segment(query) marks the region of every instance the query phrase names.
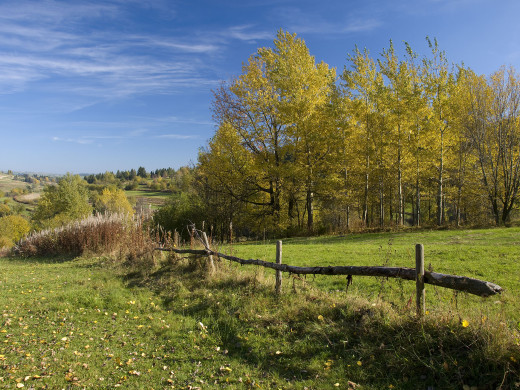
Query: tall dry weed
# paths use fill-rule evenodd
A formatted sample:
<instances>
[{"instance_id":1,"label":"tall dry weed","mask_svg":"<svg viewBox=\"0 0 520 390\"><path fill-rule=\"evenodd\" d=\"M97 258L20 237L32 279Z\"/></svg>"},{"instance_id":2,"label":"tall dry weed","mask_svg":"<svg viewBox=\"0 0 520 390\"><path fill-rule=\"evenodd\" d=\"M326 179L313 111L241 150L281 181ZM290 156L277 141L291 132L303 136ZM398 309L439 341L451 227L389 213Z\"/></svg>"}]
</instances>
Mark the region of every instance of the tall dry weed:
<instances>
[{"instance_id":1,"label":"tall dry weed","mask_svg":"<svg viewBox=\"0 0 520 390\"><path fill-rule=\"evenodd\" d=\"M140 261L153 255L153 249L156 245L155 240L150 233L145 220L138 216L131 216L124 214L112 213L114 214L98 214L66 225L58 228L48 229L33 233L16 244L12 253L22 257L65 256L77 256L87 253L111 256L133 262Z\"/></svg>"}]
</instances>

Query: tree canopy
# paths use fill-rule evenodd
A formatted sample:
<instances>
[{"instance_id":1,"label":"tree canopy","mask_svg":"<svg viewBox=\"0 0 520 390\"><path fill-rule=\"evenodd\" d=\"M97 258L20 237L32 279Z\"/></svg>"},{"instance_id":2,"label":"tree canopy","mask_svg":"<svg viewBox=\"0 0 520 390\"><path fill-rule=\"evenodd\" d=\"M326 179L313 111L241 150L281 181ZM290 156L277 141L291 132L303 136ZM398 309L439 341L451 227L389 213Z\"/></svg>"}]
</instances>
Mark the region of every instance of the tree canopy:
<instances>
[{"instance_id":1,"label":"tree canopy","mask_svg":"<svg viewBox=\"0 0 520 390\"><path fill-rule=\"evenodd\" d=\"M435 225L494 222L498 224L508 223L518 204L520 181L520 79L515 69L501 69L488 77L478 75L462 65L451 65L435 39L426 39L429 54L421 57L406 43L401 56L392 43L375 58L366 50L356 49L348 55L348 64L339 76L325 62L317 63L301 38L280 30L271 48L261 48L245 63L239 76L214 91L213 110L218 127L214 136L200 153L197 169L198 195L206 206L206 218L217 227L232 224L254 231L340 229L409 225Z\"/></svg>"},{"instance_id":2,"label":"tree canopy","mask_svg":"<svg viewBox=\"0 0 520 390\"><path fill-rule=\"evenodd\" d=\"M89 193L86 182L78 175L68 174L60 179L57 185L49 185L45 187L39 201L33 218L40 227L52 227L88 216L92 213L92 207L89 203Z\"/></svg>"}]
</instances>

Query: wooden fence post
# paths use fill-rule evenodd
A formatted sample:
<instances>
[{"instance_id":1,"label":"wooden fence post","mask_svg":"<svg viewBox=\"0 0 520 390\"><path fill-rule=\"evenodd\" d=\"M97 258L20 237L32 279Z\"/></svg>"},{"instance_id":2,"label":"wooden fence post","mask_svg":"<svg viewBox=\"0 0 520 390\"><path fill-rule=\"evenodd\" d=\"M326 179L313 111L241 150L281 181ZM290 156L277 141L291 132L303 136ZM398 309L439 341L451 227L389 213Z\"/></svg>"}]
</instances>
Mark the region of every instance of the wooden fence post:
<instances>
[{"instance_id":1,"label":"wooden fence post","mask_svg":"<svg viewBox=\"0 0 520 390\"><path fill-rule=\"evenodd\" d=\"M211 275L215 273L215 266L214 262L213 257L212 255L209 255L210 271ZM202 236L206 249L210 250L209 242L207 236L206 232L202 232Z\"/></svg>"},{"instance_id":2,"label":"wooden fence post","mask_svg":"<svg viewBox=\"0 0 520 390\"><path fill-rule=\"evenodd\" d=\"M282 276L282 271L278 270L276 270L276 277L275 292L277 295L281 294ZM282 242L283 241L279 240L276 245L276 263L278 264L282 264Z\"/></svg>"},{"instance_id":3,"label":"wooden fence post","mask_svg":"<svg viewBox=\"0 0 520 390\"><path fill-rule=\"evenodd\" d=\"M416 244L415 252L416 266L416 305L417 315L420 316L424 315L425 311L425 303L424 270L424 248L423 244Z\"/></svg>"},{"instance_id":4,"label":"wooden fence post","mask_svg":"<svg viewBox=\"0 0 520 390\"><path fill-rule=\"evenodd\" d=\"M175 228L174 233L174 245L177 249L180 245L179 234Z\"/></svg>"},{"instance_id":5,"label":"wooden fence post","mask_svg":"<svg viewBox=\"0 0 520 390\"><path fill-rule=\"evenodd\" d=\"M189 232L190 230L190 249L194 250L194 233L195 229L194 227L190 227Z\"/></svg>"}]
</instances>

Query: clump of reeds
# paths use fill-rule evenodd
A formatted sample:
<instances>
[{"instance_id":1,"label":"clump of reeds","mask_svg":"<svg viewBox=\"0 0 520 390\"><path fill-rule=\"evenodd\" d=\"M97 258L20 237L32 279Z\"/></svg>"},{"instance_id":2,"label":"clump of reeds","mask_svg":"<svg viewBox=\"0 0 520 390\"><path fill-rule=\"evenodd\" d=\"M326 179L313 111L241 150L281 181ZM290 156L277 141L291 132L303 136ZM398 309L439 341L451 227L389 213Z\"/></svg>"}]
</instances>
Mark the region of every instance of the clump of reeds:
<instances>
[{"instance_id":1,"label":"clump of reeds","mask_svg":"<svg viewBox=\"0 0 520 390\"><path fill-rule=\"evenodd\" d=\"M152 251L155 246L155 242L142 218L125 214L97 214L78 221L73 222L58 228L44 230L33 233L16 244L12 251L17 255L23 257L60 256L77 256L87 253L108 255L133 260L141 258Z\"/></svg>"}]
</instances>

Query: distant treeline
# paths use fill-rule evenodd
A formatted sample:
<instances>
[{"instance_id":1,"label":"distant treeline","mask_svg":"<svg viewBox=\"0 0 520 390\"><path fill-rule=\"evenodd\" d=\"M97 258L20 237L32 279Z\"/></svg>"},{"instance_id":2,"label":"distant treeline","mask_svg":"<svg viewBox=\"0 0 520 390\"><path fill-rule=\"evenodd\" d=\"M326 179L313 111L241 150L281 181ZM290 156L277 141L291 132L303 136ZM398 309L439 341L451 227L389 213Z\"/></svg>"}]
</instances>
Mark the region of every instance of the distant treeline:
<instances>
[{"instance_id":1,"label":"distant treeline","mask_svg":"<svg viewBox=\"0 0 520 390\"><path fill-rule=\"evenodd\" d=\"M102 173L86 175L83 179L93 188L101 186L113 185L126 190L133 190L139 188L140 184L150 190L157 191L173 192L177 193L186 190L193 178L193 173L194 169L189 167L181 167L176 170L173 168L163 168L154 170L149 172L142 166L136 170L134 169L123 171L118 170L116 173L109 171Z\"/></svg>"}]
</instances>

